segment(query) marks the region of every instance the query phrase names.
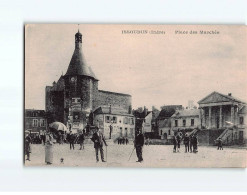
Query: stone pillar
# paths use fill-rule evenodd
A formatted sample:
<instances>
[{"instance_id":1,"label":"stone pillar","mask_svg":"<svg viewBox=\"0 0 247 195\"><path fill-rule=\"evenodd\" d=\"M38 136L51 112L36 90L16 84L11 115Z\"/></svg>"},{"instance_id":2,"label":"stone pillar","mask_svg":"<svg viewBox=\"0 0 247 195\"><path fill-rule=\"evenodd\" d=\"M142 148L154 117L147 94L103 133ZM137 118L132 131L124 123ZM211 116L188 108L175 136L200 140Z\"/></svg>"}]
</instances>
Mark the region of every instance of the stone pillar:
<instances>
[{"instance_id":1,"label":"stone pillar","mask_svg":"<svg viewBox=\"0 0 247 195\"><path fill-rule=\"evenodd\" d=\"M222 105L220 106L219 119L219 128L222 128L223 125L221 124L223 124L222 117L223 119L222 114Z\"/></svg>"},{"instance_id":2,"label":"stone pillar","mask_svg":"<svg viewBox=\"0 0 247 195\"><path fill-rule=\"evenodd\" d=\"M202 118L201 123L202 121L202 126L206 127L206 113L205 115L206 111L205 113L205 107L203 107L202 110Z\"/></svg>"},{"instance_id":3,"label":"stone pillar","mask_svg":"<svg viewBox=\"0 0 247 195\"><path fill-rule=\"evenodd\" d=\"M231 105L231 121L234 125L234 107L235 106Z\"/></svg>"},{"instance_id":4,"label":"stone pillar","mask_svg":"<svg viewBox=\"0 0 247 195\"><path fill-rule=\"evenodd\" d=\"M212 107L210 105L209 107L209 130L211 127L211 119L212 121L211 111Z\"/></svg>"},{"instance_id":5,"label":"stone pillar","mask_svg":"<svg viewBox=\"0 0 247 195\"><path fill-rule=\"evenodd\" d=\"M237 107L233 110L235 110L235 117L234 124L237 125L239 123L238 120L239 122L238 117L238 107Z\"/></svg>"}]
</instances>

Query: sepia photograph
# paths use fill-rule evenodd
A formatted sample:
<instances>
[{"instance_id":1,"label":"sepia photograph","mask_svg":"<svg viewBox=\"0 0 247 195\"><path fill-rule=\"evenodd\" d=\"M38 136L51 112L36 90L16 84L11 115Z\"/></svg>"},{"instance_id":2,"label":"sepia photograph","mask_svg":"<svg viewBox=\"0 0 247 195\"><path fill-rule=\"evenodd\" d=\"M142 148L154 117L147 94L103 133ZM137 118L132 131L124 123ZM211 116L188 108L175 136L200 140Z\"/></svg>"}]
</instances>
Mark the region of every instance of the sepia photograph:
<instances>
[{"instance_id":1,"label":"sepia photograph","mask_svg":"<svg viewBox=\"0 0 247 195\"><path fill-rule=\"evenodd\" d=\"M24 100L23 159L25 167L103 167L168 168L246 168L247 164L247 112L247 71L246 67L247 55L247 48L246 25L181 25L129 24L25 24L24 41Z\"/></svg>"}]
</instances>

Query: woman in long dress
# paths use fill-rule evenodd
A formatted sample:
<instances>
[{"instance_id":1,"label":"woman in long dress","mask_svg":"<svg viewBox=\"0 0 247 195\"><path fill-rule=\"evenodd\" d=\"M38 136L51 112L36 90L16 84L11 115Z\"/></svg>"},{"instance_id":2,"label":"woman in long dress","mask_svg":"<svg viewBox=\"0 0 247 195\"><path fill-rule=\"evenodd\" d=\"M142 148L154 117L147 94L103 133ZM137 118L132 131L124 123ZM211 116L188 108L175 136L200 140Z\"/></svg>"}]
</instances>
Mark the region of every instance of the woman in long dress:
<instances>
[{"instance_id":1,"label":"woman in long dress","mask_svg":"<svg viewBox=\"0 0 247 195\"><path fill-rule=\"evenodd\" d=\"M48 164L46 165L51 165L53 162L53 137L51 132L49 132L46 134L46 138L45 153L45 162Z\"/></svg>"}]
</instances>

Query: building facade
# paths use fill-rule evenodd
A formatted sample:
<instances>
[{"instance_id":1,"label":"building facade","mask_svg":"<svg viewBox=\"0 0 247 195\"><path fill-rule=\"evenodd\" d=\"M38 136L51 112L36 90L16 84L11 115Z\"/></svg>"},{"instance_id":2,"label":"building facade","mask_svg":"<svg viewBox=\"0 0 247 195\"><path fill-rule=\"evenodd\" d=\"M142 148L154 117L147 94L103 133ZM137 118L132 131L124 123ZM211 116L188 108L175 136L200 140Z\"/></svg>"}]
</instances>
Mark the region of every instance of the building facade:
<instances>
[{"instance_id":1,"label":"building facade","mask_svg":"<svg viewBox=\"0 0 247 195\"><path fill-rule=\"evenodd\" d=\"M200 110L198 109L186 109L182 110L179 110L174 113L171 117L171 127L172 131L184 130L185 131L191 131L195 128L200 128L201 124L200 122L200 118L199 113L200 115Z\"/></svg>"},{"instance_id":2,"label":"building facade","mask_svg":"<svg viewBox=\"0 0 247 195\"><path fill-rule=\"evenodd\" d=\"M240 144L243 143L246 138L246 130L244 120L246 117L246 110L245 112L246 103L234 97L229 92L228 96L217 92L213 92L198 102L200 110L201 120L201 127L202 131L201 134L204 134L204 138L200 139L204 142L206 141L211 145L215 139L221 137L226 144L232 144L236 143Z\"/></svg>"},{"instance_id":3,"label":"building facade","mask_svg":"<svg viewBox=\"0 0 247 195\"><path fill-rule=\"evenodd\" d=\"M158 117L157 118L157 122L159 137L160 135L161 139L166 139L164 140L170 141L173 137L174 133L171 128L171 116L178 110L182 110L182 105L169 105L161 107L161 110Z\"/></svg>"},{"instance_id":4,"label":"building facade","mask_svg":"<svg viewBox=\"0 0 247 195\"><path fill-rule=\"evenodd\" d=\"M25 109L25 131L30 131L32 133L40 133L40 131L42 131L46 130L47 126L45 111L43 110Z\"/></svg>"},{"instance_id":5,"label":"building facade","mask_svg":"<svg viewBox=\"0 0 247 195\"><path fill-rule=\"evenodd\" d=\"M91 67L86 64L85 58L82 51L82 34L78 31L75 35L75 48L69 65L66 74L61 76L57 82L54 82L52 86L46 86L46 110L49 114L53 121L59 121L67 124L69 128L76 130L83 129L89 122L89 116L94 110L103 105L108 106L110 105L120 107L126 111L127 113L131 113L132 108L131 103L131 95L100 90L98 90L98 84L99 80L94 73Z\"/></svg>"},{"instance_id":6,"label":"building facade","mask_svg":"<svg viewBox=\"0 0 247 195\"><path fill-rule=\"evenodd\" d=\"M133 139L135 135L135 122L134 115L130 114L120 107L104 106L99 106L93 113L94 115L93 124L102 130L106 139L111 139L115 140L120 137L129 138L129 139Z\"/></svg>"}]
</instances>

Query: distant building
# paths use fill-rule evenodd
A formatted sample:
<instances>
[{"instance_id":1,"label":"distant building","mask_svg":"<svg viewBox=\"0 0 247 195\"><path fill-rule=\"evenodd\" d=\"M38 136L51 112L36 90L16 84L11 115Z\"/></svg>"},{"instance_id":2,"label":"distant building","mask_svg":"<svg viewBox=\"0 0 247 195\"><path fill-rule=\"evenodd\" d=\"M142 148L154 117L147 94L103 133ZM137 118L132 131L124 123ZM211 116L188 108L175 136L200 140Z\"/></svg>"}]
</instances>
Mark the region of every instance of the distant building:
<instances>
[{"instance_id":1,"label":"distant building","mask_svg":"<svg viewBox=\"0 0 247 195\"><path fill-rule=\"evenodd\" d=\"M40 133L40 131L46 130L47 126L46 118L45 113L45 111L43 110L25 109L25 129L26 131L30 131L32 133Z\"/></svg>"},{"instance_id":2,"label":"distant building","mask_svg":"<svg viewBox=\"0 0 247 195\"><path fill-rule=\"evenodd\" d=\"M93 112L94 116L93 122L95 126L99 127L103 132L106 139L113 139L113 140L119 137L126 137L131 139L134 138L135 134L135 122L134 115L130 114L120 107L104 106L100 106L102 107L99 107ZM110 134L111 131L111 136Z\"/></svg>"},{"instance_id":3,"label":"distant building","mask_svg":"<svg viewBox=\"0 0 247 195\"><path fill-rule=\"evenodd\" d=\"M179 110L174 113L171 117L171 127L172 131L182 130L187 131L191 131L195 128L200 128L201 125L199 116L200 112L200 110L198 109L186 109L182 110Z\"/></svg>"},{"instance_id":4,"label":"distant building","mask_svg":"<svg viewBox=\"0 0 247 195\"><path fill-rule=\"evenodd\" d=\"M200 110L201 120L201 126L202 130L199 135L201 134L201 142L208 144L213 144L217 138L221 137L224 143L228 144L232 144L237 143L242 144L246 138L246 125L245 127L246 119L246 103L238 98L233 97L231 93L227 95L222 94L217 92L213 92L198 102Z\"/></svg>"},{"instance_id":5,"label":"distant building","mask_svg":"<svg viewBox=\"0 0 247 195\"><path fill-rule=\"evenodd\" d=\"M59 121L67 125L68 127L71 126L72 130L76 131L85 128L88 123L89 125L89 115L96 109L101 106L107 106L111 105L113 106L120 107L130 114L132 109L131 104L131 95L100 90L98 90L98 84L99 80L94 73L91 67L87 64L82 51L82 34L78 31L75 35L75 48L70 62L67 70L66 74L61 76L57 82L54 81L52 86L46 86L46 112L49 113L49 122L55 121Z\"/></svg>"},{"instance_id":6,"label":"distant building","mask_svg":"<svg viewBox=\"0 0 247 195\"><path fill-rule=\"evenodd\" d=\"M171 129L171 117L177 110L181 110L183 109L182 105L169 105L161 107L161 110L158 117L157 118L157 123L159 135L162 138L160 139L171 140L173 136L173 131Z\"/></svg>"},{"instance_id":7,"label":"distant building","mask_svg":"<svg viewBox=\"0 0 247 195\"><path fill-rule=\"evenodd\" d=\"M152 111L148 111L148 110L144 105L144 109L140 108L136 109L138 110L133 110L133 115L135 116L136 124L136 130L138 129L142 131L142 133L147 135L151 133L152 131Z\"/></svg>"}]
</instances>

